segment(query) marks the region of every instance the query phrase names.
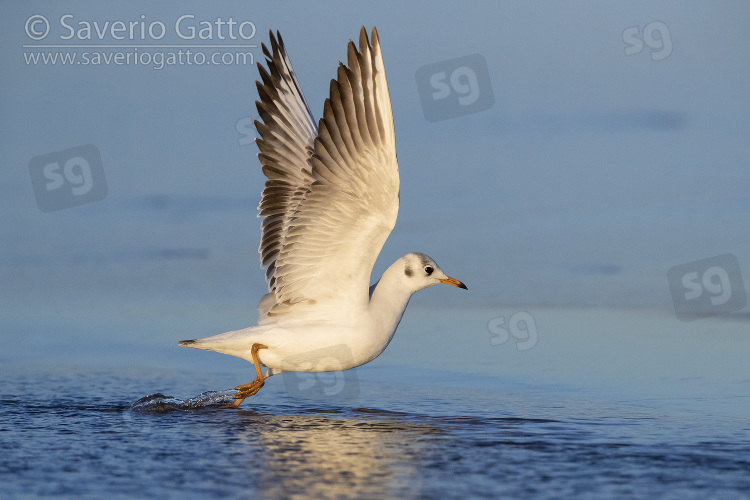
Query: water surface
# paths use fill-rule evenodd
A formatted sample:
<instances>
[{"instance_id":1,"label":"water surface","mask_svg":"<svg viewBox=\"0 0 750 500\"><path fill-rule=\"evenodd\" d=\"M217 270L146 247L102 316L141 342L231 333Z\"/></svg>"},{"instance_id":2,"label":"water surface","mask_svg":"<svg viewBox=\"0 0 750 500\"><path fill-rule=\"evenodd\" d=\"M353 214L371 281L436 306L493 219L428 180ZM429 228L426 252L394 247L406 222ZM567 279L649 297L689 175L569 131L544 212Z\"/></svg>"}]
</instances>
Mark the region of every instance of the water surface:
<instances>
[{"instance_id":1,"label":"water surface","mask_svg":"<svg viewBox=\"0 0 750 500\"><path fill-rule=\"evenodd\" d=\"M392 367L357 370L357 396L341 400L291 397L281 376L272 378L257 397L246 400L239 411L217 409L232 391L217 392L189 400L154 396L131 406L151 389L197 388L205 379L218 384L230 378L224 374L209 374L196 381L195 374L170 370L10 368L5 363L0 388L0 478L7 499L53 495L72 498L137 497L391 498L603 497L738 498L750 493L750 427L747 419L698 411L699 402L677 409L651 401L620 401L587 391L553 391L546 387L515 387L510 381L482 376Z\"/></svg>"}]
</instances>

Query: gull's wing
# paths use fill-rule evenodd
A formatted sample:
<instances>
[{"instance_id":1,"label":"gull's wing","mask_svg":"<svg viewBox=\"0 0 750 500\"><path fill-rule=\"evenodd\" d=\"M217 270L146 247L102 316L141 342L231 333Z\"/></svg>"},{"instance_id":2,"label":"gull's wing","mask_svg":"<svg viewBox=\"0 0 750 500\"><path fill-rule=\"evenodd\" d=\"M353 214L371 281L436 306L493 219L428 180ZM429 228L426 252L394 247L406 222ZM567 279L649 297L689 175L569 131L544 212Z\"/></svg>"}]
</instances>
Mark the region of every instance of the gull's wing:
<instances>
[{"instance_id":1,"label":"gull's wing","mask_svg":"<svg viewBox=\"0 0 750 500\"><path fill-rule=\"evenodd\" d=\"M260 152L258 156L267 179L259 208L263 221L261 225L262 235L260 246L261 265L265 269L270 292L274 290L276 262L290 220L307 190L314 180L309 159L313 151L313 144L318 132L313 116L300 88L285 49L280 33L277 40L270 31L271 52L262 44L268 71L259 62L257 66L262 80L256 82L260 101L256 101L256 107L263 122L254 121L261 138L256 140Z\"/></svg>"},{"instance_id":2,"label":"gull's wing","mask_svg":"<svg viewBox=\"0 0 750 500\"><path fill-rule=\"evenodd\" d=\"M366 302L371 271L378 254L395 224L399 201L399 181L392 113L378 34L374 27L370 41L363 26L359 39L359 50L351 40L348 46L348 65L340 63L337 78L331 81L330 91L317 132L280 38L278 43L271 36L272 56L264 47L270 74L261 68L262 83L257 83L261 100L257 105L264 123L255 122L261 137L258 141L263 172L268 177L259 209L263 218L260 250L262 266L266 269L269 293L260 304L261 321L308 305L331 303L342 307L351 302Z\"/></svg>"}]
</instances>

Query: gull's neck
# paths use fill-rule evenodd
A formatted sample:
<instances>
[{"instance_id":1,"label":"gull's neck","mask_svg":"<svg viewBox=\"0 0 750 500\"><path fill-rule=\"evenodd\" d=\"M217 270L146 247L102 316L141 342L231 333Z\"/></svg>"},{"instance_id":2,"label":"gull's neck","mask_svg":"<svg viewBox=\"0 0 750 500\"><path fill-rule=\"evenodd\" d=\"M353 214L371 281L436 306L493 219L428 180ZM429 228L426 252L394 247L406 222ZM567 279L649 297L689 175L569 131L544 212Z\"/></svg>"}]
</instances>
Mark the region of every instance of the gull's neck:
<instances>
[{"instance_id":1,"label":"gull's neck","mask_svg":"<svg viewBox=\"0 0 750 500\"><path fill-rule=\"evenodd\" d=\"M410 298L413 292L403 284L400 267L394 265L385 272L379 282L375 284L372 290L368 307L371 321L371 332L373 343L382 344L381 352L391 340L408 304Z\"/></svg>"}]
</instances>

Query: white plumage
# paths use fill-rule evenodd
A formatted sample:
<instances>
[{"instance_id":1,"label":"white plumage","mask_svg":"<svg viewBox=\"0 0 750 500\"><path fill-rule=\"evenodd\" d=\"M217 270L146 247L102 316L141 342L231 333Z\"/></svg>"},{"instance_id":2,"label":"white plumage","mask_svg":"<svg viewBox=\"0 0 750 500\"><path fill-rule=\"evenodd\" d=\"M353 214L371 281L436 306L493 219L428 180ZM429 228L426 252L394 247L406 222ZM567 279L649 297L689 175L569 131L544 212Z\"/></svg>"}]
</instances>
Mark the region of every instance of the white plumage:
<instances>
[{"instance_id":1,"label":"white plumage","mask_svg":"<svg viewBox=\"0 0 750 500\"><path fill-rule=\"evenodd\" d=\"M399 180L391 106L378 33L374 27L370 41L363 26L360 32L359 49L350 40L346 65L340 63L337 78L331 81L329 98L325 100L323 116L317 127L294 73L280 34L270 34L271 51L263 44L268 70L258 63L262 82L256 82L260 99L256 104L262 122L254 122L261 138L256 140L260 152L258 156L267 179L259 208L262 234L259 252L270 292L260 300L258 326L196 340L180 341L181 345L225 353L247 359L256 365L257 380L239 387L235 406L261 388L266 377L286 371L332 371L352 368L371 361L383 351L393 336L412 293L440 282L466 288L461 282L445 275L430 257L419 253L408 254L389 267L376 285L368 287L374 262L396 222L399 203ZM261 374L260 365L268 367L266 374Z\"/></svg>"}]
</instances>

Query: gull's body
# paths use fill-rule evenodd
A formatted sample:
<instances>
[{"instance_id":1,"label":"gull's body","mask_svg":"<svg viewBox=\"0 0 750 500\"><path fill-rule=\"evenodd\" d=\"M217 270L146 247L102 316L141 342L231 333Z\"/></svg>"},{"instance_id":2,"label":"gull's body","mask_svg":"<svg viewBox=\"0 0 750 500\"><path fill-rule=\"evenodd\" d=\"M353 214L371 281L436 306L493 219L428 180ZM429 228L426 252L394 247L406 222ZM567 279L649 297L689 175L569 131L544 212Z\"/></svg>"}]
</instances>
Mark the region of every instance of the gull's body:
<instances>
[{"instance_id":1,"label":"gull's body","mask_svg":"<svg viewBox=\"0 0 750 500\"><path fill-rule=\"evenodd\" d=\"M375 260L395 224L399 202L399 181L392 113L378 35L374 28L371 43L363 27L360 33L359 51L351 41L348 48L348 65L339 64L338 78L331 81L331 93L317 128L301 91L280 36L271 36L272 53L263 45L268 71L258 64L263 83L257 82L261 102L255 102L263 122L254 122L262 138L257 140L264 174L268 177L259 209L263 219L260 253L269 288L258 307L259 319L257 326L197 340L180 341L181 345L225 353L247 359L256 366L256 381L239 387L235 407L246 397L255 394L268 376L287 371L335 371L356 367L375 359L389 345L413 292L440 282L466 288L461 282L445 275L430 257L420 253L411 253L393 263L373 287L368 285ZM263 375L260 365L269 367Z\"/></svg>"}]
</instances>

